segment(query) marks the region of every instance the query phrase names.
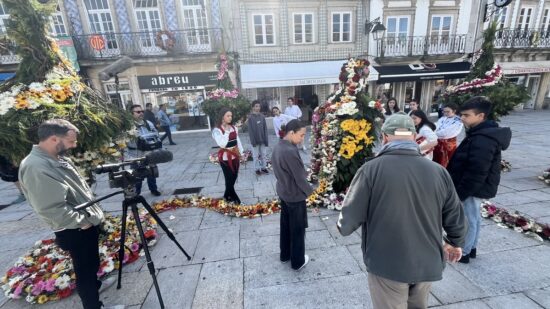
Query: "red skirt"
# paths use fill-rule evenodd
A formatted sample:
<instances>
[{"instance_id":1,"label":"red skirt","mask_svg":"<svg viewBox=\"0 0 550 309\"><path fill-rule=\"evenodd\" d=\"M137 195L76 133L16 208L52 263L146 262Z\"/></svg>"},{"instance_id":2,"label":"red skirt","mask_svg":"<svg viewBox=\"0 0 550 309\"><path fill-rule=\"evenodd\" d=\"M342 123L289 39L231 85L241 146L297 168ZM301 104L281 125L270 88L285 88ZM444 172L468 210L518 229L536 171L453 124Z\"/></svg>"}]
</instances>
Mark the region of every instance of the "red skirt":
<instances>
[{"instance_id":1,"label":"red skirt","mask_svg":"<svg viewBox=\"0 0 550 309\"><path fill-rule=\"evenodd\" d=\"M434 151L433 160L438 163L444 167L447 167L449 161L457 147L457 141L456 137L448 139L438 139L438 143L435 147Z\"/></svg>"}]
</instances>

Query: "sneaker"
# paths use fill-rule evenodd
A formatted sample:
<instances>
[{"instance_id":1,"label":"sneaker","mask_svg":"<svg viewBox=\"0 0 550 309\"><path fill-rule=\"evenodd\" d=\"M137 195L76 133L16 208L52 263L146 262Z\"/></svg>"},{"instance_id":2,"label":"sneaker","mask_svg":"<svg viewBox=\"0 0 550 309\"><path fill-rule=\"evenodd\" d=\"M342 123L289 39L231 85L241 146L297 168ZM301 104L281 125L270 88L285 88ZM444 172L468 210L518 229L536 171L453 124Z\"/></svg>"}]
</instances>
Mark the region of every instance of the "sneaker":
<instances>
[{"instance_id":1,"label":"sneaker","mask_svg":"<svg viewBox=\"0 0 550 309\"><path fill-rule=\"evenodd\" d=\"M290 261L290 259L286 260L281 260L281 263L285 264L286 263Z\"/></svg>"},{"instance_id":2,"label":"sneaker","mask_svg":"<svg viewBox=\"0 0 550 309\"><path fill-rule=\"evenodd\" d=\"M22 194L20 194L15 200L10 203L10 205L18 204L23 202L27 200L26 199L24 195Z\"/></svg>"},{"instance_id":3,"label":"sneaker","mask_svg":"<svg viewBox=\"0 0 550 309\"><path fill-rule=\"evenodd\" d=\"M157 196L163 195L160 193L162 192L160 192L157 190L153 190L151 191L150 191L152 195Z\"/></svg>"},{"instance_id":4,"label":"sneaker","mask_svg":"<svg viewBox=\"0 0 550 309\"><path fill-rule=\"evenodd\" d=\"M304 258L305 259L304 264L297 269L294 270L296 271L300 271L302 269L308 264L309 260L309 256L307 255L305 255Z\"/></svg>"},{"instance_id":5,"label":"sneaker","mask_svg":"<svg viewBox=\"0 0 550 309\"><path fill-rule=\"evenodd\" d=\"M461 259L457 262L467 264L470 262L470 257L469 255L465 255L461 257Z\"/></svg>"},{"instance_id":6,"label":"sneaker","mask_svg":"<svg viewBox=\"0 0 550 309\"><path fill-rule=\"evenodd\" d=\"M264 168L260 170L262 171L262 172L266 174L269 174L269 172L267 168Z\"/></svg>"},{"instance_id":7,"label":"sneaker","mask_svg":"<svg viewBox=\"0 0 550 309\"><path fill-rule=\"evenodd\" d=\"M102 283L98 291L100 294L111 286L116 282L117 282L117 278L115 276L111 276L102 281Z\"/></svg>"},{"instance_id":8,"label":"sneaker","mask_svg":"<svg viewBox=\"0 0 550 309\"><path fill-rule=\"evenodd\" d=\"M477 256L476 248L472 248L469 254L469 257L472 258L476 258Z\"/></svg>"},{"instance_id":9,"label":"sneaker","mask_svg":"<svg viewBox=\"0 0 550 309\"><path fill-rule=\"evenodd\" d=\"M101 308L106 309L124 309L126 308L125 305L111 305L109 306L104 306Z\"/></svg>"},{"instance_id":10,"label":"sneaker","mask_svg":"<svg viewBox=\"0 0 550 309\"><path fill-rule=\"evenodd\" d=\"M255 174L256 172L256 175L261 175L262 174L261 170L256 170Z\"/></svg>"}]
</instances>

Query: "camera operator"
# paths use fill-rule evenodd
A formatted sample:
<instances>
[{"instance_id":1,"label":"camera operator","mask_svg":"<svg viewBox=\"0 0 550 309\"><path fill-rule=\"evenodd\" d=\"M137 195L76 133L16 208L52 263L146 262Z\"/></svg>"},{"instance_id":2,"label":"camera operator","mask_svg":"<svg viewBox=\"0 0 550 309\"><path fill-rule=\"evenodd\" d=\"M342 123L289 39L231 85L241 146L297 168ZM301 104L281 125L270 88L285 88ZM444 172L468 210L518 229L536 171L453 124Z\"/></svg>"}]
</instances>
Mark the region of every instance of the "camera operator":
<instances>
[{"instance_id":1,"label":"camera operator","mask_svg":"<svg viewBox=\"0 0 550 309\"><path fill-rule=\"evenodd\" d=\"M78 211L73 208L80 204L92 201L94 197L84 178L79 175L71 160L65 157L68 150L76 147L79 130L68 121L60 119L53 119L42 123L38 129L39 144L33 146L32 151L22 162L20 166L19 177L23 192L34 210L42 221L49 225L54 232L56 237L55 242L60 248L69 252L73 265L76 277L76 287L84 308L89 309L98 309L104 305L99 300L99 290L102 284L97 278L97 274L100 264L98 244L99 226L104 219L103 210L96 204L83 211ZM115 276L103 282L104 288L114 283ZM112 308L124 308L118 306Z\"/></svg>"},{"instance_id":2,"label":"camera operator","mask_svg":"<svg viewBox=\"0 0 550 309\"><path fill-rule=\"evenodd\" d=\"M128 155L131 157L141 157L149 151L162 148L162 143L159 137L159 134L153 123L144 119L144 113L143 108L139 105L136 104L131 107L132 116L138 133L137 139L128 143ZM152 195L159 196L162 194L158 190L155 176L147 176L147 184ZM137 194L141 194L142 180L136 183L135 189ZM138 166L134 166L136 169Z\"/></svg>"}]
</instances>

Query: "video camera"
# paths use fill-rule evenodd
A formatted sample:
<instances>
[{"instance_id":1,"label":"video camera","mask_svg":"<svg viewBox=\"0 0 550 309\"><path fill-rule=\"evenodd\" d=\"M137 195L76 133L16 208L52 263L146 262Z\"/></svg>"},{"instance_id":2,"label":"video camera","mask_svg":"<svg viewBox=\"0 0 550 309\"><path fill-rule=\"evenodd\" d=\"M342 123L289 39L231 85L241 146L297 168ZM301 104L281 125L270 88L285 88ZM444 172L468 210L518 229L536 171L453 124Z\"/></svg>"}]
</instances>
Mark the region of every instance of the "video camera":
<instances>
[{"instance_id":1,"label":"video camera","mask_svg":"<svg viewBox=\"0 0 550 309\"><path fill-rule=\"evenodd\" d=\"M98 174L109 173L109 184L111 188L125 188L132 186L146 178L152 176L156 178L159 176L157 164L172 161L173 157L172 151L164 150L156 150L149 153L143 157L130 160L119 163L99 165L95 168L94 173ZM130 166L129 170L124 168Z\"/></svg>"}]
</instances>

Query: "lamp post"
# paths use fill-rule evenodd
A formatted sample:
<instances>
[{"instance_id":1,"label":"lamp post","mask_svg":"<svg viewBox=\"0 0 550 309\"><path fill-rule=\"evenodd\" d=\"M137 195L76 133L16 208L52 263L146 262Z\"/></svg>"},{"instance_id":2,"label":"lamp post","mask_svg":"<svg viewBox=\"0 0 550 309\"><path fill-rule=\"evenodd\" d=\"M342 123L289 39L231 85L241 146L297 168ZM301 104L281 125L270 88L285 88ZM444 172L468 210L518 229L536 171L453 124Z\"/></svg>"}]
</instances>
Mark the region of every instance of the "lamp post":
<instances>
[{"instance_id":1,"label":"lamp post","mask_svg":"<svg viewBox=\"0 0 550 309\"><path fill-rule=\"evenodd\" d=\"M386 27L380 22L380 17L377 18L371 21L366 21L365 24L365 35L372 33L373 38L376 42L377 43L376 48L376 55L378 58L379 54L379 40L381 40L384 36L384 32L386 31ZM379 56L383 56L383 52L381 51Z\"/></svg>"}]
</instances>

